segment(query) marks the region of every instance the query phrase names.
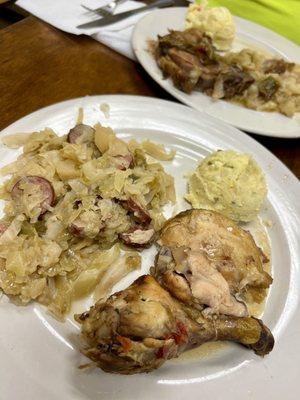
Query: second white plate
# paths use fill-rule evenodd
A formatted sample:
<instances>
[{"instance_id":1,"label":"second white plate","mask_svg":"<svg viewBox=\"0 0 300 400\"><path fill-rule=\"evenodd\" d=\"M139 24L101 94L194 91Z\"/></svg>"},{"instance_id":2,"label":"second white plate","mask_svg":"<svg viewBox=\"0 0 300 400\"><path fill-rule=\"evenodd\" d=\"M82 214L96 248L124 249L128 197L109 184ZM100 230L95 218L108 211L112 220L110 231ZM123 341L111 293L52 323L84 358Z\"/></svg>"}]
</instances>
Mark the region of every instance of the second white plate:
<instances>
[{"instance_id":1,"label":"second white plate","mask_svg":"<svg viewBox=\"0 0 300 400\"><path fill-rule=\"evenodd\" d=\"M184 24L187 8L168 8L153 11L140 20L136 26L133 35L132 42L135 53L139 61L153 79L172 95L182 102L200 111L203 111L228 123L246 131L263 135L286 138L295 138L300 137L300 115L290 118L278 113L261 112L248 109L222 100L214 101L208 96L200 92L194 92L190 94L186 94L175 87L170 79L163 79L162 74L148 48L149 40L153 40L157 39L157 35L162 35L167 34L169 29L184 30ZM286 59L293 62L300 63L300 48L295 44L275 33L261 26L238 17L234 17L237 30L237 38L234 44L235 48L249 47L256 48Z\"/></svg>"}]
</instances>

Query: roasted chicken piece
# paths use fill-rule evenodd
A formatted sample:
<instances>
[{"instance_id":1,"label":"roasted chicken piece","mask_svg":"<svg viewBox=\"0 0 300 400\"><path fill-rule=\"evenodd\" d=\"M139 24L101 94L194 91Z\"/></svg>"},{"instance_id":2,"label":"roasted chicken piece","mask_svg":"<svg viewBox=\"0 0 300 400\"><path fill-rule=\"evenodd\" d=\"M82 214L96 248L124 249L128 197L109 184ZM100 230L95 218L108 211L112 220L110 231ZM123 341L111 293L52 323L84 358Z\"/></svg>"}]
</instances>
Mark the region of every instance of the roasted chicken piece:
<instances>
[{"instance_id":1,"label":"roasted chicken piece","mask_svg":"<svg viewBox=\"0 0 300 400\"><path fill-rule=\"evenodd\" d=\"M88 346L82 352L104 370L108 372L127 374L142 372L148 372L162 365L166 360L176 357L184 351L209 341L228 340L238 342L252 349L259 355L265 355L272 350L274 342L273 336L260 320L250 317L241 318L225 316L209 317L199 310L188 306L175 299L150 275L146 275L139 278L128 288L113 295L104 303L98 302L88 311L75 317L82 326L82 334Z\"/></svg>"},{"instance_id":2,"label":"roasted chicken piece","mask_svg":"<svg viewBox=\"0 0 300 400\"><path fill-rule=\"evenodd\" d=\"M212 211L194 209L183 212L166 222L161 232L159 243L162 246L156 258L155 267L152 272L155 277L173 296L189 305L201 309L206 306L205 313L222 314L237 316L248 316L247 306L241 300L241 296L248 292L260 290L263 294L272 282L272 278L263 268L264 257L260 248L257 247L250 233L240 228L231 220L222 215ZM257 300L263 300L263 295Z\"/></svg>"},{"instance_id":3,"label":"roasted chicken piece","mask_svg":"<svg viewBox=\"0 0 300 400\"><path fill-rule=\"evenodd\" d=\"M128 288L113 295L105 302L98 302L88 311L75 317L82 326L82 334L88 346L82 352L105 371L126 374L141 372L148 372L162 365L166 360L176 357L184 351L209 341L226 340L238 342L252 349L259 355L269 354L275 342L271 333L260 320L248 316L247 306L236 296L252 288L267 288L273 280L263 269L262 264L263 254L256 245L251 235L237 226L234 222L215 212L202 210L189 210L178 215L166 223L162 230L159 242L161 246L152 273L155 277L148 275L142 276Z\"/></svg>"}]
</instances>

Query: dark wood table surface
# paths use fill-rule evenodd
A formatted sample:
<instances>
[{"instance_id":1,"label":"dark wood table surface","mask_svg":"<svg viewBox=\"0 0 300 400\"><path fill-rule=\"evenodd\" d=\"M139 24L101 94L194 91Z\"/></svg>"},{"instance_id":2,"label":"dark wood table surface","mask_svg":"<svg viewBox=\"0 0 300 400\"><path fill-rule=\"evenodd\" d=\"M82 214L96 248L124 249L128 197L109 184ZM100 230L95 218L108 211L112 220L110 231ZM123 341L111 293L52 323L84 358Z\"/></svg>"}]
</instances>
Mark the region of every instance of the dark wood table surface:
<instances>
[{"instance_id":1,"label":"dark wood table surface","mask_svg":"<svg viewBox=\"0 0 300 400\"><path fill-rule=\"evenodd\" d=\"M172 100L171 96L161 89L147 74L140 65L118 54L90 38L73 36L60 31L31 16L0 30L0 130L22 117L42 107L64 100L87 95L106 94L131 94L149 96ZM300 140L270 138L253 135L254 138L266 147L291 169L298 178L300 177Z\"/></svg>"}]
</instances>

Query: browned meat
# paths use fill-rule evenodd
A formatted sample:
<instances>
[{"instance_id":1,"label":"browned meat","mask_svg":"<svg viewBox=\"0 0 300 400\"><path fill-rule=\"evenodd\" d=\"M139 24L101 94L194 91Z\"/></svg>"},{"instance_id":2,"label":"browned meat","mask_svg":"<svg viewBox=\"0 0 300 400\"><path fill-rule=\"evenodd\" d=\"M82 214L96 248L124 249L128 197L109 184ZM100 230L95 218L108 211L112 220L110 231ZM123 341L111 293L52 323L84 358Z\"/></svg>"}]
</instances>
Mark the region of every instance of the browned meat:
<instances>
[{"instance_id":1,"label":"browned meat","mask_svg":"<svg viewBox=\"0 0 300 400\"><path fill-rule=\"evenodd\" d=\"M40 205L41 210L40 215L44 214L48 209L48 208L54 204L55 199L55 195L54 190L51 183L47 179L37 176L24 176L20 180L16 182L11 191L11 195L14 200L18 200L22 196L23 192L22 185L32 185L32 190L33 192L37 189L33 189L38 187L44 197L43 201Z\"/></svg>"},{"instance_id":2,"label":"browned meat","mask_svg":"<svg viewBox=\"0 0 300 400\"><path fill-rule=\"evenodd\" d=\"M201 66L199 59L194 55L186 51L181 50L176 48L170 48L167 53L170 57L180 68L188 73L198 69L197 68Z\"/></svg>"},{"instance_id":3,"label":"browned meat","mask_svg":"<svg viewBox=\"0 0 300 400\"><path fill-rule=\"evenodd\" d=\"M169 49L174 48L181 50L186 51L192 54L196 54L200 58L202 63L209 61L213 58L214 54L214 50L211 39L207 36L203 35L198 29L191 28L184 31L175 31L173 30L168 34L164 36L158 36L158 44L156 57L160 57L162 55L168 54Z\"/></svg>"},{"instance_id":4,"label":"browned meat","mask_svg":"<svg viewBox=\"0 0 300 400\"><path fill-rule=\"evenodd\" d=\"M95 130L90 126L83 124L78 124L73 128L69 131L67 139L69 143L73 144L76 143L88 143L92 142L94 136Z\"/></svg>"},{"instance_id":5,"label":"browned meat","mask_svg":"<svg viewBox=\"0 0 300 400\"><path fill-rule=\"evenodd\" d=\"M196 29L189 29L184 31L172 31L167 35L158 38L157 49L155 54L157 62L165 77L171 77L175 86L188 93L197 88L215 98L225 98L229 99L236 95L240 95L254 82L254 78L248 73L236 66L227 66L215 53L210 39Z\"/></svg>"},{"instance_id":6,"label":"browned meat","mask_svg":"<svg viewBox=\"0 0 300 400\"><path fill-rule=\"evenodd\" d=\"M211 71L203 67L207 64L213 64L214 50L210 39L196 29L190 29L185 31L171 31L167 36L159 37L156 54L156 60L163 72L165 77L171 77L175 86L184 91L189 93L196 87L199 82L199 78L202 77L201 82L204 86L204 82L211 78Z\"/></svg>"},{"instance_id":7,"label":"browned meat","mask_svg":"<svg viewBox=\"0 0 300 400\"><path fill-rule=\"evenodd\" d=\"M264 62L262 68L264 73L268 73L283 74L286 70L290 71L295 65L294 63L289 63L282 59L269 59Z\"/></svg>"},{"instance_id":8,"label":"browned meat","mask_svg":"<svg viewBox=\"0 0 300 400\"><path fill-rule=\"evenodd\" d=\"M271 76L268 77L262 80L258 83L258 88L260 96L264 98L265 100L269 101L274 95L278 90L280 86L279 82Z\"/></svg>"},{"instance_id":9,"label":"browned meat","mask_svg":"<svg viewBox=\"0 0 300 400\"><path fill-rule=\"evenodd\" d=\"M143 248L148 247L154 242L155 238L155 233L154 229L150 228L151 229L144 229L143 227L137 226L132 228L129 231L119 234L119 239L126 245L132 247L139 248Z\"/></svg>"},{"instance_id":10,"label":"browned meat","mask_svg":"<svg viewBox=\"0 0 300 400\"><path fill-rule=\"evenodd\" d=\"M201 66L201 73L200 77L198 81L197 88L208 94L211 94L215 86L216 80L218 77L222 69L222 66L218 63L214 63L212 64L206 65Z\"/></svg>"},{"instance_id":11,"label":"browned meat","mask_svg":"<svg viewBox=\"0 0 300 400\"><path fill-rule=\"evenodd\" d=\"M199 210L188 210L167 221L161 232L159 243L163 246L157 257L153 273L156 278L174 296L184 302L197 308L207 307L205 312L238 316L247 316L247 309L244 303L235 298L251 289L264 289L269 287L273 279L263 270L261 252L255 243L251 235L237 226L233 221L213 211Z\"/></svg>"},{"instance_id":12,"label":"browned meat","mask_svg":"<svg viewBox=\"0 0 300 400\"><path fill-rule=\"evenodd\" d=\"M200 70L196 67L188 71L182 68L175 63L169 55L159 57L158 64L163 71L164 77L171 77L173 82L175 86L186 93L190 93L194 89L198 82L200 75Z\"/></svg>"},{"instance_id":13,"label":"browned meat","mask_svg":"<svg viewBox=\"0 0 300 400\"><path fill-rule=\"evenodd\" d=\"M185 350L198 346L208 341L229 340L237 342L254 350L255 354L262 355L268 354L273 349L274 341L271 333L260 320L253 318L241 318L222 316L215 318L208 318L200 311L184 305L171 297L169 293L161 287L153 277L146 275L136 280L129 288L113 295L104 303L98 302L89 311L77 316L76 320L82 325L82 334L88 346L82 352L95 362L105 371L124 374L131 374L141 372L148 372L162 365L166 360L176 357Z\"/></svg>"},{"instance_id":14,"label":"browned meat","mask_svg":"<svg viewBox=\"0 0 300 400\"><path fill-rule=\"evenodd\" d=\"M223 71L219 74L215 84L214 91L212 96L215 98L222 98L229 99L237 95L241 95L255 80L249 73L242 71L239 67L235 66L230 66Z\"/></svg>"},{"instance_id":15,"label":"browned meat","mask_svg":"<svg viewBox=\"0 0 300 400\"><path fill-rule=\"evenodd\" d=\"M89 205L82 208L82 201L77 199L74 203L74 208L80 211L76 219L70 224L69 228L69 232L73 235L77 237L84 237L93 239L106 229L107 222L110 218L110 214L103 215L100 208L107 206L115 206L119 208L122 206L116 204L110 200L106 199L102 199L101 195L97 195L91 202Z\"/></svg>"},{"instance_id":16,"label":"browned meat","mask_svg":"<svg viewBox=\"0 0 300 400\"><path fill-rule=\"evenodd\" d=\"M131 198L127 200L125 200L119 201L123 208L125 208L131 215L134 221L135 221L139 224L144 225L149 225L151 221L151 218L147 210L145 209L139 204L134 200Z\"/></svg>"}]
</instances>

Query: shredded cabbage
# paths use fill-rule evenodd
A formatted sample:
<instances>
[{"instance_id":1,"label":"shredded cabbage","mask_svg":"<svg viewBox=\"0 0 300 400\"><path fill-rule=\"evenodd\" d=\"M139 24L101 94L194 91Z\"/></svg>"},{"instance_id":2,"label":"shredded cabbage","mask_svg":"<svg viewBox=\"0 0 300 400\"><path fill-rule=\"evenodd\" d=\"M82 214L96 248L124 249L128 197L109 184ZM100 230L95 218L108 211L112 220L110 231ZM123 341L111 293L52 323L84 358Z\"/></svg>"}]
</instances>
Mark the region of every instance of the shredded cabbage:
<instances>
[{"instance_id":1,"label":"shredded cabbage","mask_svg":"<svg viewBox=\"0 0 300 400\"><path fill-rule=\"evenodd\" d=\"M0 198L5 201L4 217L0 222L0 288L17 304L25 305L33 300L45 305L56 318L63 319L70 309L72 301L94 292L97 298L108 296L113 285L130 272L141 267L141 259L136 251L121 250L119 242L120 235L132 229L146 229L143 221L136 220L134 209L140 209L151 229L159 230L165 221L162 211L165 204L175 201L174 180L157 160L172 160L175 154L174 150L167 152L163 146L147 141L140 143L133 140L127 143L116 136L112 129L96 124L93 130L89 127L88 135L81 141L77 130L72 137L58 135L49 128L29 134L19 134L5 137L3 143L12 148L23 147L23 152L17 160L1 169L1 175L10 175L0 189ZM78 123L82 122L83 113L79 111Z\"/></svg>"}]
</instances>

